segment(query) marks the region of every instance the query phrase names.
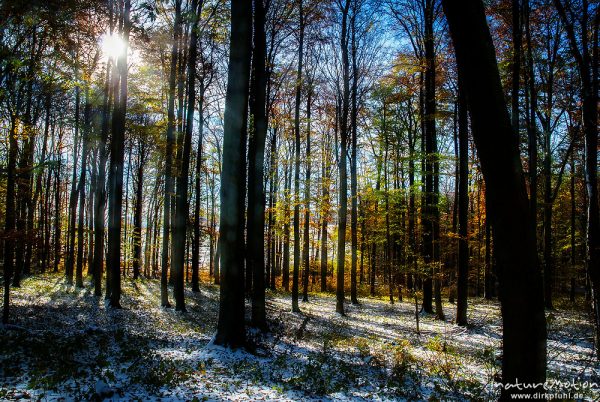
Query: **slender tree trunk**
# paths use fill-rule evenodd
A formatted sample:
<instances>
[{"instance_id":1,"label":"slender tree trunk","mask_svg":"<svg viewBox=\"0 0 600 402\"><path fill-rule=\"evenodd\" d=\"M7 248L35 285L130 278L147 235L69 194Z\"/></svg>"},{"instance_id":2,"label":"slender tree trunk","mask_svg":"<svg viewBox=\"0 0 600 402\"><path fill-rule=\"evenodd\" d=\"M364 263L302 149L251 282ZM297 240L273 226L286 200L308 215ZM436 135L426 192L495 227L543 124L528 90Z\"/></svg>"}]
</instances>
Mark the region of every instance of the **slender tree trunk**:
<instances>
[{"instance_id":1,"label":"slender tree trunk","mask_svg":"<svg viewBox=\"0 0 600 402\"><path fill-rule=\"evenodd\" d=\"M194 231L192 251L192 292L199 292L199 258L201 230L200 224L201 220L200 213L200 206L202 201L201 196L201 186L202 164L203 151L204 131L204 93L205 91L204 76L200 83L198 107L199 121L199 132L197 154L195 174L195 201L193 223L194 221ZM212 259L212 238L210 246L211 250L210 256ZM210 265L212 268L212 261Z\"/></svg>"},{"instance_id":2,"label":"slender tree trunk","mask_svg":"<svg viewBox=\"0 0 600 402\"><path fill-rule=\"evenodd\" d=\"M357 291L357 254L358 244L357 225L358 221L357 176L357 161L358 157L357 150L357 123L358 105L357 105L359 73L357 63L356 19L356 14L357 10L354 10L351 19L351 48L352 68L351 111L350 115L351 137L351 163L350 167L351 185L351 304L358 304Z\"/></svg>"},{"instance_id":3,"label":"slender tree trunk","mask_svg":"<svg viewBox=\"0 0 600 402\"><path fill-rule=\"evenodd\" d=\"M537 198L538 200L537 177L538 151L537 146L537 127L536 123L537 103L537 92L535 83L530 26L529 9L529 0L525 0L526 2L524 6L525 11L524 16L525 28L527 47L527 76L529 104L529 108L527 116L528 152L529 202L532 213L530 222L533 232L537 234ZM517 11L513 10L514 14Z\"/></svg>"},{"instance_id":4,"label":"slender tree trunk","mask_svg":"<svg viewBox=\"0 0 600 402\"><path fill-rule=\"evenodd\" d=\"M77 204L79 196L77 190L76 177L79 141L79 129L80 89L78 85L75 89L76 90L75 103L75 123L74 141L73 164L73 172L72 176L70 197L69 204L69 215L67 255L65 266L65 273L67 284L72 286L73 282L73 275L75 260L75 231ZM19 250L17 250L17 266L19 259ZM19 275L18 270L15 274L15 277Z\"/></svg>"},{"instance_id":5,"label":"slender tree trunk","mask_svg":"<svg viewBox=\"0 0 600 402\"><path fill-rule=\"evenodd\" d=\"M347 28L347 22L350 3L350 0L346 0L342 10L341 39L340 45L342 50L343 83L342 106L340 120L340 146L339 169L339 201L338 224L337 286L336 293L336 312L341 315L345 315L344 308L344 300L345 274L344 276L347 214L347 160L348 120L350 96L350 81Z\"/></svg>"},{"instance_id":6,"label":"slender tree trunk","mask_svg":"<svg viewBox=\"0 0 600 402\"><path fill-rule=\"evenodd\" d=\"M468 183L468 118L466 92L463 81L459 81L458 132L459 155L458 194L458 264L457 287L457 308L456 321L457 325L463 326L467 326L467 308L469 268L468 229L468 214L469 210Z\"/></svg>"},{"instance_id":7,"label":"slender tree trunk","mask_svg":"<svg viewBox=\"0 0 600 402\"><path fill-rule=\"evenodd\" d=\"M370 294L373 298L376 292L375 291L376 270L377 266L377 242L375 238L372 241L371 257L370 280ZM375 192L376 195L374 203L374 212L373 216L377 218L378 206L378 196L381 186L381 162L378 157L377 166L377 174ZM372 234L375 235L375 233Z\"/></svg>"},{"instance_id":8,"label":"slender tree trunk","mask_svg":"<svg viewBox=\"0 0 600 402\"><path fill-rule=\"evenodd\" d=\"M256 327L266 331L265 282L265 238L264 234L265 226L264 160L264 155L267 129L266 110L266 87L267 83L266 66L266 47L265 24L266 12L263 0L254 0L254 25L253 80L250 111L253 118L252 134L249 139L248 197L248 246L247 264L252 275L252 324Z\"/></svg>"},{"instance_id":9,"label":"slender tree trunk","mask_svg":"<svg viewBox=\"0 0 600 402\"><path fill-rule=\"evenodd\" d=\"M84 243L84 235L85 191L87 171L87 165L90 141L89 137L91 128L91 105L89 97L89 89L86 89L84 112L84 122L82 142L81 168L77 190L79 198L79 213L77 230L76 281L76 287L83 288L83 265Z\"/></svg>"},{"instance_id":10,"label":"slender tree trunk","mask_svg":"<svg viewBox=\"0 0 600 402\"><path fill-rule=\"evenodd\" d=\"M170 239L171 221L171 201L174 193L173 170L173 156L175 144L175 95L177 72L177 64L179 51L178 47L182 29L181 24L181 0L176 0L175 6L174 37L171 52L169 84L167 122L165 165L165 176L163 230L161 264L161 306L167 308L171 306L168 297L168 284Z\"/></svg>"},{"instance_id":11,"label":"slender tree trunk","mask_svg":"<svg viewBox=\"0 0 600 402\"><path fill-rule=\"evenodd\" d=\"M59 271L59 267L61 259L61 207L61 199L60 182L62 163L62 159L60 156L60 151L57 151L57 157L58 161L57 165L54 169L54 198L54 258L53 271L57 274ZM59 136L57 149L60 150L62 141L61 131L59 128Z\"/></svg>"},{"instance_id":12,"label":"slender tree trunk","mask_svg":"<svg viewBox=\"0 0 600 402\"><path fill-rule=\"evenodd\" d=\"M293 226L294 236L294 260L292 280L292 311L296 312L300 311L298 304L300 260L300 204L299 200L300 188L300 108L301 97L303 66L304 34L305 22L304 24L303 1L298 2L299 8L299 34L298 57L298 62L296 82L295 97L294 129L295 137L294 159L295 163L294 180L294 222Z\"/></svg>"},{"instance_id":13,"label":"slender tree trunk","mask_svg":"<svg viewBox=\"0 0 600 402\"><path fill-rule=\"evenodd\" d=\"M138 279L141 272L142 252L142 226L143 204L143 183L145 159L145 140L142 139L138 150L139 154L138 156L137 177L135 181L136 190L135 191L134 219L133 242L134 242L133 251L133 278Z\"/></svg>"},{"instance_id":14,"label":"slender tree trunk","mask_svg":"<svg viewBox=\"0 0 600 402\"><path fill-rule=\"evenodd\" d=\"M105 215L106 193L106 164L108 156L107 148L109 125L109 113L111 106L110 84L111 80L111 59L106 64L106 74L104 92L101 133L98 148L99 155L98 172L96 191L94 199L94 259L93 263L94 279L94 294L99 297L102 293L102 279L104 255Z\"/></svg>"},{"instance_id":15,"label":"slender tree trunk","mask_svg":"<svg viewBox=\"0 0 600 402\"><path fill-rule=\"evenodd\" d=\"M571 273L571 280L570 301L575 303L575 292L577 272L576 269L576 220L576 212L577 214L575 195L575 177L576 173L575 168L575 157L573 152L571 159L570 196L571 207L570 224L570 241L571 249L570 253Z\"/></svg>"},{"instance_id":16,"label":"slender tree trunk","mask_svg":"<svg viewBox=\"0 0 600 402\"><path fill-rule=\"evenodd\" d=\"M39 210L38 233L36 241L38 249L36 252L36 266L41 261L41 272L45 272L47 268L47 261L48 251L46 242L48 238L46 234L48 212L48 196L50 191L49 178L51 169L41 169L36 175L36 180L34 198L32 203L33 207L37 206L39 198L42 193L42 180L44 183L45 193L42 197ZM45 110L44 133L43 139L42 152L40 161L41 165L46 163L48 143L48 139L50 131L51 107L51 91L46 88L45 102L44 106ZM44 175L46 175L46 179L44 180Z\"/></svg>"},{"instance_id":17,"label":"slender tree trunk","mask_svg":"<svg viewBox=\"0 0 600 402\"><path fill-rule=\"evenodd\" d=\"M444 319L441 301L441 285L439 259L439 208L438 204L439 192L439 158L437 154L437 138L435 116L436 111L435 88L435 55L433 26L435 17L433 0L426 0L424 12L425 44L425 60L426 64L425 77L424 108L425 126L425 198L423 226L424 263L429 266L430 276L425 280L424 291L423 310L428 313L434 313L431 305L432 297L431 287L433 282L433 295L435 299L436 319Z\"/></svg>"},{"instance_id":18,"label":"slender tree trunk","mask_svg":"<svg viewBox=\"0 0 600 402\"><path fill-rule=\"evenodd\" d=\"M492 236L491 229L491 225L489 220L486 216L485 227L485 261L484 284L484 297L488 300L492 300L493 288L493 281L491 261L491 240ZM486 199L486 208L489 203Z\"/></svg>"},{"instance_id":19,"label":"slender tree trunk","mask_svg":"<svg viewBox=\"0 0 600 402\"><path fill-rule=\"evenodd\" d=\"M328 235L327 230L329 214L329 170L330 170L325 151L323 152L322 179L322 200L321 247L321 272L320 276L321 286L321 292L327 291L327 277L328 255L327 247ZM324 151L329 144L324 141Z\"/></svg>"},{"instance_id":20,"label":"slender tree trunk","mask_svg":"<svg viewBox=\"0 0 600 402\"><path fill-rule=\"evenodd\" d=\"M108 197L109 201L109 219L108 242L107 267L111 271L110 280L110 306L114 308L120 308L121 280L120 264L121 260L121 228L123 185L123 177L125 138L125 122L127 102L127 53L123 52L117 62L117 66L120 79L120 90L118 102L115 98L115 105L112 122L112 133ZM123 11L123 40L127 45L129 41L130 22L129 17L131 4L129 0L125 0Z\"/></svg>"},{"instance_id":21,"label":"slender tree trunk","mask_svg":"<svg viewBox=\"0 0 600 402\"><path fill-rule=\"evenodd\" d=\"M308 291L310 268L310 244L309 240L310 226L310 205L311 161L311 135L310 128L312 93L312 88L309 88L307 95L307 104L306 117L307 123L306 156L307 163L306 170L305 193L304 197L305 201L304 231L303 258L304 271L303 272L303 302L308 302Z\"/></svg>"},{"instance_id":22,"label":"slender tree trunk","mask_svg":"<svg viewBox=\"0 0 600 402\"><path fill-rule=\"evenodd\" d=\"M384 251L385 264L384 265L384 276L387 269L388 292L390 304L394 304L393 287L393 278L392 271L393 267L392 246L392 241L390 232L389 193L388 165L389 155L389 140L385 116L385 105L384 107L384 121L383 125L384 129L384 141L385 145L384 154L384 161L383 168L384 172L385 208L385 227L386 241Z\"/></svg>"},{"instance_id":23,"label":"slender tree trunk","mask_svg":"<svg viewBox=\"0 0 600 402\"><path fill-rule=\"evenodd\" d=\"M198 34L199 8L198 0L192 0L191 7L192 20L187 70L188 80L188 93L185 129L184 133L182 155L177 180L176 211L173 229L172 272L174 276L174 295L177 311L186 311L184 292L184 280L185 250L189 205L188 201L189 171L194 114L196 99L195 84Z\"/></svg>"},{"instance_id":24,"label":"slender tree trunk","mask_svg":"<svg viewBox=\"0 0 600 402\"><path fill-rule=\"evenodd\" d=\"M283 259L282 276L283 287L286 292L289 291L289 271L290 247L290 207L291 174L289 164L285 164L284 180L285 184L284 197L284 208L285 212L284 231Z\"/></svg>"},{"instance_id":25,"label":"slender tree trunk","mask_svg":"<svg viewBox=\"0 0 600 402\"><path fill-rule=\"evenodd\" d=\"M14 247L14 233L16 220L15 213L15 200L16 166L18 147L17 134L16 130L17 116L11 115L11 125L9 135L9 143L7 171L5 211L5 221L4 260L3 265L4 287L3 304L2 323L6 325L9 321L10 291L11 277L13 273L15 252Z\"/></svg>"},{"instance_id":26,"label":"slender tree trunk","mask_svg":"<svg viewBox=\"0 0 600 402\"><path fill-rule=\"evenodd\" d=\"M277 129L275 128L272 134L270 148L271 159L270 162L270 178L269 211L269 227L270 249L271 254L269 258L270 262L270 269L267 270L267 283L270 288L274 290L275 288L275 280L277 269L277 247L278 243L276 233L276 215L275 213L277 205L278 168L277 143Z\"/></svg>"}]
</instances>

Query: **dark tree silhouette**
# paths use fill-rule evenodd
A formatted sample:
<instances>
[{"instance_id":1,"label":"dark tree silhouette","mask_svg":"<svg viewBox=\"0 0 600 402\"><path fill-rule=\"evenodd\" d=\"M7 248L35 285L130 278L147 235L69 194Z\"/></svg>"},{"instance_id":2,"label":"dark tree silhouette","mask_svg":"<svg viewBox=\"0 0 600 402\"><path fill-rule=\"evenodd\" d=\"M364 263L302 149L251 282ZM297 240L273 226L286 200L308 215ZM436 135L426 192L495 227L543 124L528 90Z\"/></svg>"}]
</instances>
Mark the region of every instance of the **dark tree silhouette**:
<instances>
[{"instance_id":1,"label":"dark tree silhouette","mask_svg":"<svg viewBox=\"0 0 600 402\"><path fill-rule=\"evenodd\" d=\"M231 21L230 50L225 108L223 151L223 163L221 175L221 189L220 238L219 242L221 259L220 264L221 276L220 299L217 332L215 339L216 344L231 347L242 347L245 343L244 304L244 255L239 251L244 249L244 222L246 174L245 158L246 150L246 131L252 38L252 5L250 0L231 0Z\"/></svg>"},{"instance_id":2,"label":"dark tree silhouette","mask_svg":"<svg viewBox=\"0 0 600 402\"><path fill-rule=\"evenodd\" d=\"M479 0L470 0L459 3L449 0L442 0L454 45L460 76L464 83L472 123L473 135L479 156L489 198L488 213L493 228L497 263L500 278L500 295L503 324L503 344L502 379L504 383L513 383L517 380L523 383L544 383L546 376L546 324L541 276L536 266L536 240L530 222L532 212L530 207L517 143L504 98L493 44L485 16L483 3ZM510 388L502 390L502 398L509 398L511 393L536 392L533 388L525 390Z\"/></svg>"}]
</instances>

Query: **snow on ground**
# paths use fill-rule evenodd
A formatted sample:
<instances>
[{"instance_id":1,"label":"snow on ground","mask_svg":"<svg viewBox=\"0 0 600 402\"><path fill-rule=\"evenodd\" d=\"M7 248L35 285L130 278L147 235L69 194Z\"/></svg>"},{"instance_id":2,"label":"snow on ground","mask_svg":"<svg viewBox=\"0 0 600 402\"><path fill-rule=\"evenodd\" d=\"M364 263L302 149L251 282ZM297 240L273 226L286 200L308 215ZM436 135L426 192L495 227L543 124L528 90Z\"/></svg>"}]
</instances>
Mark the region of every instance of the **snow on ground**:
<instances>
[{"instance_id":1,"label":"snow on ground","mask_svg":"<svg viewBox=\"0 0 600 402\"><path fill-rule=\"evenodd\" d=\"M420 333L416 333L414 300L391 304L386 299L363 298L360 305L346 304L346 317L336 315L334 295L311 293L309 302L300 304L303 313L292 313L289 293L267 292L271 333L264 335L249 329L248 336L256 347L253 352L225 349L210 343L216 327L218 307L218 286L204 285L200 293L186 293L187 314L159 307L159 284L156 280L123 281L122 310L107 309L103 300L94 297L90 288L82 289L66 286L62 276L50 274L25 279L21 288L13 290L12 301L13 326L0 327L0 400L157 400L190 401L214 400L388 400L442 399L489 400L498 395L493 382L499 378L500 363L501 323L498 303L472 298L469 307L469 327L463 328L453 325L455 305L445 304L446 321L437 321L426 315L420 315ZM600 365L594 360L591 328L581 305L574 307L565 302L563 308L547 313L549 330L548 355L549 378L564 381L600 381ZM593 399L600 395L591 390L585 397Z\"/></svg>"}]
</instances>

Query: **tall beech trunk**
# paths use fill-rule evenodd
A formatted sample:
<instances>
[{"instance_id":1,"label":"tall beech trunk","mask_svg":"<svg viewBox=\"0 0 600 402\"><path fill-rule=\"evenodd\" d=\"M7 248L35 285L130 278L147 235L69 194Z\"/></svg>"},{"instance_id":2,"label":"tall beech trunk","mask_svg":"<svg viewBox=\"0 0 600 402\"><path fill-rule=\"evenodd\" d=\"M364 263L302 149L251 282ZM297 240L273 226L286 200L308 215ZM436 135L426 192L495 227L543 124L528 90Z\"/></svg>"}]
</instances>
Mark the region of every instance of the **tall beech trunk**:
<instances>
[{"instance_id":1,"label":"tall beech trunk","mask_svg":"<svg viewBox=\"0 0 600 402\"><path fill-rule=\"evenodd\" d=\"M192 292L200 292L199 283L199 258L201 229L200 220L201 190L202 162L203 154L204 128L204 96L205 92L204 77L202 77L199 90L198 99L199 131L198 129L198 142L195 172L195 199L193 220L194 224L193 231L194 231L192 249ZM212 257L212 239L210 246L210 257ZM212 268L212 261L210 265Z\"/></svg>"},{"instance_id":2,"label":"tall beech trunk","mask_svg":"<svg viewBox=\"0 0 600 402\"><path fill-rule=\"evenodd\" d=\"M310 200L311 166L311 129L310 125L312 100L312 89L309 84L307 96L307 100L306 119L307 123L306 140L306 175L304 201L305 205L304 224L303 261L303 302L308 302L308 292L310 269L310 243L309 239L310 231Z\"/></svg>"},{"instance_id":3,"label":"tall beech trunk","mask_svg":"<svg viewBox=\"0 0 600 402\"><path fill-rule=\"evenodd\" d=\"M491 225L489 219L486 218L485 225L485 258L484 262L485 266L484 277L484 297L488 300L492 300L493 288L493 278L491 262L492 253L491 246L491 237L492 239ZM489 202L486 198L486 206Z\"/></svg>"},{"instance_id":4,"label":"tall beech trunk","mask_svg":"<svg viewBox=\"0 0 600 402\"><path fill-rule=\"evenodd\" d=\"M246 168L245 164L246 146L246 129L252 41L252 3L246 0L231 0L231 27L227 90L225 104L223 152L223 160L221 176L220 251L221 263L221 279L219 313L217 331L214 341L217 344L234 348L245 345L244 292L244 254L239 250L244 250L244 227Z\"/></svg>"},{"instance_id":5,"label":"tall beech trunk","mask_svg":"<svg viewBox=\"0 0 600 402\"><path fill-rule=\"evenodd\" d=\"M524 20L527 48L527 76L528 90L526 94L529 100L529 109L526 114L528 142L528 162L529 194L529 202L532 213L530 222L533 232L537 234L537 214L538 188L537 168L538 164L537 131L536 119L537 107L537 93L534 70L531 37L529 11L529 0L524 0Z\"/></svg>"},{"instance_id":6,"label":"tall beech trunk","mask_svg":"<svg viewBox=\"0 0 600 402\"><path fill-rule=\"evenodd\" d=\"M138 151L138 164L136 173L135 186L134 220L134 226L132 239L133 243L133 278L138 279L141 272L142 260L142 226L143 204L143 181L145 165L145 140L141 139ZM148 232L150 232L148 227Z\"/></svg>"},{"instance_id":7,"label":"tall beech trunk","mask_svg":"<svg viewBox=\"0 0 600 402\"><path fill-rule=\"evenodd\" d=\"M31 39L29 61L26 76L26 97L25 112L21 119L27 136L23 141L23 147L18 167L17 183L16 227L19 240L15 243L16 251L15 268L13 274L13 286L20 287L21 274L30 275L32 242L27 239L32 236L33 226L32 179L33 162L36 138L36 132L33 128L37 121L37 113L32 113L34 72L37 64L38 42L37 27L34 27Z\"/></svg>"},{"instance_id":8,"label":"tall beech trunk","mask_svg":"<svg viewBox=\"0 0 600 402\"><path fill-rule=\"evenodd\" d=\"M290 249L290 201L291 179L291 174L289 164L286 162L284 173L284 180L285 184L284 195L284 207L285 215L283 240L284 244L283 246L282 277L283 286L285 291L289 291L289 271Z\"/></svg>"},{"instance_id":9,"label":"tall beech trunk","mask_svg":"<svg viewBox=\"0 0 600 402\"><path fill-rule=\"evenodd\" d=\"M339 174L339 200L338 223L337 263L336 306L336 312L341 315L345 315L344 308L344 297L345 277L344 273L345 261L345 250L347 218L347 158L348 132L348 121L350 97L350 74L348 48L348 16L351 0L346 0L342 10L341 37L340 43L342 55L342 67L343 73L342 80L343 84L342 103L340 118L340 139Z\"/></svg>"},{"instance_id":10,"label":"tall beech trunk","mask_svg":"<svg viewBox=\"0 0 600 402\"><path fill-rule=\"evenodd\" d=\"M61 236L61 200L60 181L62 165L62 159L60 156L60 148L62 144L62 130L59 129L59 135L56 154L57 152L58 165L53 169L54 177L54 251L53 272L58 273L59 271L59 266L62 256L61 249L62 251Z\"/></svg>"},{"instance_id":11,"label":"tall beech trunk","mask_svg":"<svg viewBox=\"0 0 600 402\"><path fill-rule=\"evenodd\" d=\"M77 192L79 199L79 206L77 232L76 276L76 287L83 288L83 265L84 243L84 225L85 203L86 202L85 191L87 171L88 168L87 163L90 145L91 117L91 107L89 89L86 87L85 95L84 120L82 142L81 167Z\"/></svg>"},{"instance_id":12,"label":"tall beech trunk","mask_svg":"<svg viewBox=\"0 0 600 402\"><path fill-rule=\"evenodd\" d=\"M109 127L109 116L111 105L111 77L112 61L108 60L106 66L106 72L102 113L102 119L100 139L98 146L98 152L99 156L97 181L96 190L94 197L94 257L93 261L94 283L94 295L98 297L102 295L102 279L104 255L105 216L106 196L106 165L108 157L108 152L107 147Z\"/></svg>"},{"instance_id":13,"label":"tall beech trunk","mask_svg":"<svg viewBox=\"0 0 600 402\"><path fill-rule=\"evenodd\" d=\"M460 326L467 326L467 309L469 266L468 233L468 212L469 208L468 185L468 116L465 84L459 80L458 121L459 170L458 179L458 263L457 288L457 306L456 323Z\"/></svg>"},{"instance_id":14,"label":"tall beech trunk","mask_svg":"<svg viewBox=\"0 0 600 402\"><path fill-rule=\"evenodd\" d=\"M191 18L192 18L187 71L188 86L187 91L187 101L186 122L184 131L182 155L177 180L177 190L175 204L176 211L173 229L172 272L174 276L174 296L176 304L176 311L186 311L184 292L184 282L185 250L188 217L189 213L188 193L189 179L189 170L192 140L194 113L196 102L195 86L199 15L200 11L198 0L192 0L191 7Z\"/></svg>"},{"instance_id":15,"label":"tall beech trunk","mask_svg":"<svg viewBox=\"0 0 600 402\"><path fill-rule=\"evenodd\" d=\"M249 139L248 194L248 215L247 229L248 233L247 258L247 263L252 274L252 291L251 295L252 303L252 325L263 330L267 329L265 299L265 238L264 234L265 224L264 160L264 155L267 129L266 110L266 87L267 83L266 66L266 45L265 24L266 12L263 0L254 0L254 41L252 79L252 91L250 103L250 111L253 118L253 131Z\"/></svg>"},{"instance_id":16,"label":"tall beech trunk","mask_svg":"<svg viewBox=\"0 0 600 402\"><path fill-rule=\"evenodd\" d=\"M571 156L570 171L570 229L570 247L571 245L570 256L571 272L570 301L575 303L575 292L577 271L576 270L576 254L577 256L576 247L576 214L577 212L575 196L576 198L576 178L575 157L573 152Z\"/></svg>"},{"instance_id":17,"label":"tall beech trunk","mask_svg":"<svg viewBox=\"0 0 600 402\"><path fill-rule=\"evenodd\" d=\"M350 166L351 186L351 304L358 304L357 291L357 260L358 238L357 232L358 214L357 183L357 161L358 157L357 150L357 121L358 107L357 103L358 91L358 83L359 75L357 63L356 19L356 8L353 12L350 23L351 35L352 82L351 95L351 111L350 115L351 137L351 162Z\"/></svg>"},{"instance_id":18,"label":"tall beech trunk","mask_svg":"<svg viewBox=\"0 0 600 402\"><path fill-rule=\"evenodd\" d=\"M72 175L70 196L69 200L68 223L68 234L67 255L65 265L65 274L67 285L73 285L73 279L75 260L75 245L76 233L75 229L77 205L79 197L77 190L76 178L78 154L79 142L80 89L78 85L75 89L76 93L75 98L75 119L73 163L73 170ZM17 249L17 266L19 263L19 249ZM14 275L19 276L18 270Z\"/></svg>"},{"instance_id":19,"label":"tall beech trunk","mask_svg":"<svg viewBox=\"0 0 600 402\"><path fill-rule=\"evenodd\" d=\"M167 118L167 126L165 156L164 204L163 209L163 230L161 264L161 306L167 308L171 306L168 297L168 278L171 225L171 203L174 191L173 172L173 156L176 138L175 137L175 94L177 73L178 49L182 29L181 24L181 0L176 0L175 5L174 36L171 51Z\"/></svg>"},{"instance_id":20,"label":"tall beech trunk","mask_svg":"<svg viewBox=\"0 0 600 402\"><path fill-rule=\"evenodd\" d=\"M489 198L488 213L494 233L494 243L500 282L500 296L503 325L502 383L543 383L546 378L546 325L542 282L540 274L536 267L536 245L535 234L530 224L532 212L528 200L524 174L521 165L518 145L506 106L492 40L486 20L483 3L479 0L470 0L459 3L448 0L442 0L455 49L459 73L463 81L472 121L473 134ZM534 388L519 390L513 387L503 389L501 397L507 399L514 393L536 393Z\"/></svg>"},{"instance_id":21,"label":"tall beech trunk","mask_svg":"<svg viewBox=\"0 0 600 402\"><path fill-rule=\"evenodd\" d=\"M17 133L16 130L17 116L11 115L11 124L9 134L9 141L6 188L5 209L5 223L4 228L5 232L4 249L4 260L3 265L4 287L2 321L3 324L7 324L9 320L10 292L11 278L13 273L15 252L14 247L14 233L16 221L15 212L15 200L16 168L18 149Z\"/></svg>"},{"instance_id":22,"label":"tall beech trunk","mask_svg":"<svg viewBox=\"0 0 600 402\"><path fill-rule=\"evenodd\" d=\"M272 133L270 147L270 173L269 211L268 215L269 227L269 247L271 255L268 258L270 262L270 269L267 269L266 277L267 279L267 286L274 290L275 288L275 280L277 269L277 258L278 254L277 247L278 243L276 233L276 216L275 211L277 206L278 176L277 136L277 128L275 128Z\"/></svg>"},{"instance_id":23,"label":"tall beech trunk","mask_svg":"<svg viewBox=\"0 0 600 402\"><path fill-rule=\"evenodd\" d=\"M321 240L320 281L320 285L321 292L327 291L327 278L328 256L327 244L328 238L329 199L329 186L330 174L329 176L330 169L326 151L323 152L322 171L322 205ZM330 143L324 140L324 151L329 144Z\"/></svg>"},{"instance_id":24,"label":"tall beech trunk","mask_svg":"<svg viewBox=\"0 0 600 402\"><path fill-rule=\"evenodd\" d=\"M299 32L298 61L296 81L295 96L294 127L295 138L294 157L295 166L294 177L294 222L293 226L294 236L294 256L292 280L292 311L296 312L300 311L298 304L300 257L300 202L299 202L300 188L300 108L302 84L304 40L304 32L305 26L303 8L303 1L300 0L298 4L299 10Z\"/></svg>"},{"instance_id":25,"label":"tall beech trunk","mask_svg":"<svg viewBox=\"0 0 600 402\"><path fill-rule=\"evenodd\" d=\"M377 260L377 243L375 229L372 234L373 236L371 248L371 252L370 283L370 294L373 298L376 292L375 285L376 276ZM378 195L381 187L381 172L382 166L380 158L377 158L377 174L375 186L375 194ZM377 216L378 209L379 203L378 196L376 196L374 202L374 216Z\"/></svg>"},{"instance_id":26,"label":"tall beech trunk","mask_svg":"<svg viewBox=\"0 0 600 402\"><path fill-rule=\"evenodd\" d=\"M120 87L119 100L115 99L115 105L112 122L112 134L108 194L109 204L107 269L111 271L110 278L110 306L114 308L120 308L121 282L121 222L122 214L123 182L125 137L125 122L127 102L127 77L128 73L127 58L127 52L123 52L117 61L117 68L120 80ZM130 0L125 0L123 11L123 27L122 38L125 44L129 43L130 21Z\"/></svg>"},{"instance_id":27,"label":"tall beech trunk","mask_svg":"<svg viewBox=\"0 0 600 402\"><path fill-rule=\"evenodd\" d=\"M429 269L430 274L426 279L424 285L424 291L423 310L428 313L433 313L431 288L433 283L433 295L435 299L436 319L444 319L441 301L441 285L439 259L439 208L438 204L439 194L439 162L435 116L436 110L436 93L435 54L433 26L435 17L434 0L426 0L424 11L424 29L425 37L424 42L426 67L425 72L424 111L425 141L425 186L423 220L423 247L425 264L430 265Z\"/></svg>"}]
</instances>

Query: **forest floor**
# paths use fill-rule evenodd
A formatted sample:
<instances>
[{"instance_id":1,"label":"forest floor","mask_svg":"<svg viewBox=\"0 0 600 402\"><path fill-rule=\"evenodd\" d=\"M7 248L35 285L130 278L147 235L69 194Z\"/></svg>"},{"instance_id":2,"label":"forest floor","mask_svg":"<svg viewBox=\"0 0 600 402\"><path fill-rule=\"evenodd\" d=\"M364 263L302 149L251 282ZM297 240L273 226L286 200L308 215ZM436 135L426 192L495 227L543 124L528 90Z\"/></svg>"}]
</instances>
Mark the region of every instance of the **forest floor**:
<instances>
[{"instance_id":1,"label":"forest floor","mask_svg":"<svg viewBox=\"0 0 600 402\"><path fill-rule=\"evenodd\" d=\"M494 385L500 370L501 323L498 303L476 298L469 303L469 326L465 328L453 325L455 306L445 303L446 321L436 321L433 316L420 315L420 335L415 330L414 300L391 304L384 298L363 298L360 305L346 304L347 317L336 315L334 294L309 294L310 301L300 305L303 313L291 313L289 293L268 291L267 296L271 333L265 336L249 329L249 337L257 346L253 354L242 350L232 351L210 344L216 328L218 308L218 286L202 285L200 294L186 291L187 314L159 307L159 283L155 280L123 280L122 310L106 308L103 300L93 296L91 288L79 289L66 285L63 276L48 274L24 279L21 288L13 290L11 315L14 324L0 328L0 400L253 400L388 400L445 399L484 400L495 399L499 391ZM548 379L564 381L600 381L600 367L593 357L592 331L582 307L559 301L557 310L548 313ZM600 393L588 390L585 399L598 399Z\"/></svg>"}]
</instances>

